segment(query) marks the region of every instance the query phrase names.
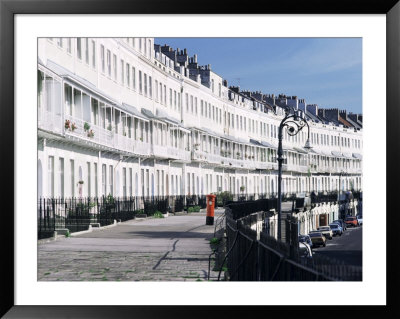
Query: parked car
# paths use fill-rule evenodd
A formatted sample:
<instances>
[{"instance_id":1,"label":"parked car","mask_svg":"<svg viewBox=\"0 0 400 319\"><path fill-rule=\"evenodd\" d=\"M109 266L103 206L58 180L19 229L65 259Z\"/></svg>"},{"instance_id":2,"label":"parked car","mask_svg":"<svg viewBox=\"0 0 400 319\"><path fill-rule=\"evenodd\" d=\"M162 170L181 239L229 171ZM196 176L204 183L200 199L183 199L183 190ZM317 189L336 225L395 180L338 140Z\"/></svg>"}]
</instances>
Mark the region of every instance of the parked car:
<instances>
[{"instance_id":1,"label":"parked car","mask_svg":"<svg viewBox=\"0 0 400 319\"><path fill-rule=\"evenodd\" d=\"M321 231L324 236L329 239L332 239L333 237L333 233L330 227L331 226L321 226L316 229L320 231Z\"/></svg>"},{"instance_id":2,"label":"parked car","mask_svg":"<svg viewBox=\"0 0 400 319\"><path fill-rule=\"evenodd\" d=\"M307 243L310 247L311 249L313 246L311 239L309 235L299 235L299 242L303 242Z\"/></svg>"},{"instance_id":3,"label":"parked car","mask_svg":"<svg viewBox=\"0 0 400 319\"><path fill-rule=\"evenodd\" d=\"M358 224L358 225L362 225L363 224L363 220L362 215L358 215L356 216Z\"/></svg>"},{"instance_id":4,"label":"parked car","mask_svg":"<svg viewBox=\"0 0 400 319\"><path fill-rule=\"evenodd\" d=\"M354 227L358 226L358 222L356 217L354 216L348 216L345 218L345 222L347 226L351 226Z\"/></svg>"},{"instance_id":5,"label":"parked car","mask_svg":"<svg viewBox=\"0 0 400 319\"><path fill-rule=\"evenodd\" d=\"M299 257L302 258L312 258L312 251L310 246L305 242L299 242Z\"/></svg>"},{"instance_id":6,"label":"parked car","mask_svg":"<svg viewBox=\"0 0 400 319\"><path fill-rule=\"evenodd\" d=\"M332 221L332 223L336 223L340 224L341 228L342 226L342 228L344 232L347 228L345 221L343 219L340 219Z\"/></svg>"},{"instance_id":7,"label":"parked car","mask_svg":"<svg viewBox=\"0 0 400 319\"><path fill-rule=\"evenodd\" d=\"M324 248L326 245L326 239L324 235L319 231L311 231L309 234L310 237L313 245L313 247L321 246L321 244Z\"/></svg>"},{"instance_id":8,"label":"parked car","mask_svg":"<svg viewBox=\"0 0 400 319\"><path fill-rule=\"evenodd\" d=\"M343 232L343 230L341 226L339 225L341 224L336 223L333 223L329 224L329 225L332 231L334 237L335 236L339 236L337 235L341 236Z\"/></svg>"}]
</instances>

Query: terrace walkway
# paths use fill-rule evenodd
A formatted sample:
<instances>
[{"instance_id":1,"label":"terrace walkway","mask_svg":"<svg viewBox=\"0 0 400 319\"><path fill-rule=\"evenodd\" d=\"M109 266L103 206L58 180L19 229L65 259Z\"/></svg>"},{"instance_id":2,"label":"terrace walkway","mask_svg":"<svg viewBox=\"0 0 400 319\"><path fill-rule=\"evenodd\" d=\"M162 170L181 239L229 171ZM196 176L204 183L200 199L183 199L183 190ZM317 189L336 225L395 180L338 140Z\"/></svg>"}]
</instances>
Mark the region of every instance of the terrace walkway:
<instances>
[{"instance_id":1,"label":"terrace walkway","mask_svg":"<svg viewBox=\"0 0 400 319\"><path fill-rule=\"evenodd\" d=\"M208 276L208 260L211 252L210 241L214 233L214 226L205 226L206 219L205 212L199 212L176 216L172 216L162 219L149 218L141 220L132 220L121 223L114 227L91 232L38 245L38 281L206 281ZM211 271L209 280L215 280L218 276L218 272ZM216 210L215 218L222 214L223 210ZM211 270L214 264L212 259Z\"/></svg>"}]
</instances>

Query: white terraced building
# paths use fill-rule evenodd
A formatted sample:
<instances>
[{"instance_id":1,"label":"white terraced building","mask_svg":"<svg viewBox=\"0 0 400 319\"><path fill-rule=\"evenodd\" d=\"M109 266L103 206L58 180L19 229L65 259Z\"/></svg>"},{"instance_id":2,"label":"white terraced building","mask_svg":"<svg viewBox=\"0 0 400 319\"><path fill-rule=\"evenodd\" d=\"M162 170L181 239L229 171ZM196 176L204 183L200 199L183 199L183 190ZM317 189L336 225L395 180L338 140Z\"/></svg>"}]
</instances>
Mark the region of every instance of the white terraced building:
<instances>
[{"instance_id":1,"label":"white terraced building","mask_svg":"<svg viewBox=\"0 0 400 319\"><path fill-rule=\"evenodd\" d=\"M189 57L186 51L154 44L154 38L47 38L38 40L38 195L45 197L91 197L111 194L116 196L200 195L222 191L238 194L244 193L269 195L277 192L278 165L276 160L278 141L278 130L286 105L305 111L310 126L311 152L306 152L304 147L307 137L307 128L291 138L285 133L283 141L284 157L282 191L286 193L299 193L354 189L360 191L362 183L362 116L338 110L324 110L293 97L265 95L260 92L242 92L236 87L229 88L226 81L208 66L198 66L196 55Z\"/></svg>"}]
</instances>

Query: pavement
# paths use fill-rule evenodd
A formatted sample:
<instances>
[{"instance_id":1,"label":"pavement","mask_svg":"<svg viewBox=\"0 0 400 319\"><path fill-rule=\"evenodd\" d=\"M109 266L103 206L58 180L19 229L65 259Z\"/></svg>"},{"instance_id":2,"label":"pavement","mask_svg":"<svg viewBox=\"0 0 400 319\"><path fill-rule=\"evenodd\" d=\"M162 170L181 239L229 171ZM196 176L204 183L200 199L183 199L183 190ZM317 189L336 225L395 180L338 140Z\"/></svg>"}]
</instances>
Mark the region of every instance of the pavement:
<instances>
[{"instance_id":1,"label":"pavement","mask_svg":"<svg viewBox=\"0 0 400 319\"><path fill-rule=\"evenodd\" d=\"M208 281L209 256L212 252L209 240L214 237L214 226L205 225L206 217L205 212L168 216L167 218L151 218L132 220L120 223L114 227L103 229L95 229L91 232L38 244L38 281ZM218 276L218 271L214 269L214 256L212 256L210 271L210 280L216 280ZM225 211L221 209L215 211L215 220Z\"/></svg>"}]
</instances>

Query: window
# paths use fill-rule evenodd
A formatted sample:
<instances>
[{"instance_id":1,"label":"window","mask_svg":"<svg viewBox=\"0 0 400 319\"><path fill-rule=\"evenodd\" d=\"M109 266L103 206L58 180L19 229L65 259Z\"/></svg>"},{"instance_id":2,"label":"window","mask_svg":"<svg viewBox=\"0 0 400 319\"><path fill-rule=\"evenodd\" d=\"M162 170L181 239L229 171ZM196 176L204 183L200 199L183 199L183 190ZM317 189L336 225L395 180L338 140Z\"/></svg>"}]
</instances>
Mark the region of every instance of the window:
<instances>
[{"instance_id":1,"label":"window","mask_svg":"<svg viewBox=\"0 0 400 319\"><path fill-rule=\"evenodd\" d=\"M173 105L172 104L172 98L173 98L172 94L172 90L170 87L169 92L169 102L171 109Z\"/></svg>"},{"instance_id":2,"label":"window","mask_svg":"<svg viewBox=\"0 0 400 319\"><path fill-rule=\"evenodd\" d=\"M143 79L144 85L144 95L147 96L147 75L148 74L144 73L144 81Z\"/></svg>"},{"instance_id":3,"label":"window","mask_svg":"<svg viewBox=\"0 0 400 319\"><path fill-rule=\"evenodd\" d=\"M163 91L164 95L164 104L166 105L167 104L166 101L166 85L164 85L164 93Z\"/></svg>"},{"instance_id":4,"label":"window","mask_svg":"<svg viewBox=\"0 0 400 319\"><path fill-rule=\"evenodd\" d=\"M218 84L219 88L219 97L221 97L221 83Z\"/></svg>"},{"instance_id":5,"label":"window","mask_svg":"<svg viewBox=\"0 0 400 319\"><path fill-rule=\"evenodd\" d=\"M97 163L94 163L94 174L95 190L95 197L98 197L98 174Z\"/></svg>"},{"instance_id":6,"label":"window","mask_svg":"<svg viewBox=\"0 0 400 319\"><path fill-rule=\"evenodd\" d=\"M177 93L174 89L174 107L176 110L177 106Z\"/></svg>"},{"instance_id":7,"label":"window","mask_svg":"<svg viewBox=\"0 0 400 319\"><path fill-rule=\"evenodd\" d=\"M132 86L135 91L136 89L136 72L135 67L132 67Z\"/></svg>"},{"instance_id":8,"label":"window","mask_svg":"<svg viewBox=\"0 0 400 319\"><path fill-rule=\"evenodd\" d=\"M128 195L131 196L133 195L132 182L133 177L132 168L129 168L129 193Z\"/></svg>"},{"instance_id":9,"label":"window","mask_svg":"<svg viewBox=\"0 0 400 319\"><path fill-rule=\"evenodd\" d=\"M179 92L178 93L178 108L179 112L181 108L181 96Z\"/></svg>"},{"instance_id":10,"label":"window","mask_svg":"<svg viewBox=\"0 0 400 319\"><path fill-rule=\"evenodd\" d=\"M103 164L102 167L102 192L105 197L107 194L106 189L107 191L107 185L106 187L107 181L107 175L106 168L106 164Z\"/></svg>"},{"instance_id":11,"label":"window","mask_svg":"<svg viewBox=\"0 0 400 319\"><path fill-rule=\"evenodd\" d=\"M59 187L60 197L64 198L64 160L63 158L59 158L59 183L60 183Z\"/></svg>"},{"instance_id":12,"label":"window","mask_svg":"<svg viewBox=\"0 0 400 319\"><path fill-rule=\"evenodd\" d=\"M92 67L95 68L96 68L96 44L94 40L92 40Z\"/></svg>"},{"instance_id":13,"label":"window","mask_svg":"<svg viewBox=\"0 0 400 319\"><path fill-rule=\"evenodd\" d=\"M91 195L91 166L90 162L87 162L87 196L90 197Z\"/></svg>"},{"instance_id":14,"label":"window","mask_svg":"<svg viewBox=\"0 0 400 319\"><path fill-rule=\"evenodd\" d=\"M101 59L102 71L104 74L105 70L105 56L104 47L105 46L101 45L100 50Z\"/></svg>"},{"instance_id":15,"label":"window","mask_svg":"<svg viewBox=\"0 0 400 319\"><path fill-rule=\"evenodd\" d=\"M109 194L113 195L113 167L111 164L109 167Z\"/></svg>"},{"instance_id":16,"label":"window","mask_svg":"<svg viewBox=\"0 0 400 319\"><path fill-rule=\"evenodd\" d=\"M152 98L152 78L153 77L149 76L149 97Z\"/></svg>"},{"instance_id":17,"label":"window","mask_svg":"<svg viewBox=\"0 0 400 319\"><path fill-rule=\"evenodd\" d=\"M158 82L159 81L155 80L155 100L158 101Z\"/></svg>"},{"instance_id":18,"label":"window","mask_svg":"<svg viewBox=\"0 0 400 319\"><path fill-rule=\"evenodd\" d=\"M112 77L111 76L111 54L110 50L107 50L107 68L108 76Z\"/></svg>"},{"instance_id":19,"label":"window","mask_svg":"<svg viewBox=\"0 0 400 319\"><path fill-rule=\"evenodd\" d=\"M85 60L88 65L89 63L89 39L87 38L85 38Z\"/></svg>"},{"instance_id":20,"label":"window","mask_svg":"<svg viewBox=\"0 0 400 319\"><path fill-rule=\"evenodd\" d=\"M65 114L72 116L72 87L65 83L64 86L64 92L65 110Z\"/></svg>"},{"instance_id":21,"label":"window","mask_svg":"<svg viewBox=\"0 0 400 319\"><path fill-rule=\"evenodd\" d=\"M194 96L190 95L190 105L191 113L193 114L194 109L193 106L193 97Z\"/></svg>"},{"instance_id":22,"label":"window","mask_svg":"<svg viewBox=\"0 0 400 319\"><path fill-rule=\"evenodd\" d=\"M68 38L67 41L67 51L70 55L72 51L72 43L71 38Z\"/></svg>"},{"instance_id":23,"label":"window","mask_svg":"<svg viewBox=\"0 0 400 319\"><path fill-rule=\"evenodd\" d=\"M114 53L113 56L113 64L114 76L114 80L117 81L117 57Z\"/></svg>"},{"instance_id":24,"label":"window","mask_svg":"<svg viewBox=\"0 0 400 319\"><path fill-rule=\"evenodd\" d=\"M62 38L57 38L57 44L61 49L63 47Z\"/></svg>"},{"instance_id":25,"label":"window","mask_svg":"<svg viewBox=\"0 0 400 319\"><path fill-rule=\"evenodd\" d=\"M151 51L152 53L151 46L151 41L149 38L148 42L149 50L148 54L149 52L148 57L151 58Z\"/></svg>"},{"instance_id":26,"label":"window","mask_svg":"<svg viewBox=\"0 0 400 319\"><path fill-rule=\"evenodd\" d=\"M213 94L214 92L214 79L212 79L211 81L212 89Z\"/></svg>"},{"instance_id":27,"label":"window","mask_svg":"<svg viewBox=\"0 0 400 319\"><path fill-rule=\"evenodd\" d=\"M162 84L160 81L160 103L163 104L163 100L162 89Z\"/></svg>"},{"instance_id":28,"label":"window","mask_svg":"<svg viewBox=\"0 0 400 319\"><path fill-rule=\"evenodd\" d=\"M124 65L125 67L124 63L124 60L122 59L120 60L121 70L121 84L124 85Z\"/></svg>"},{"instance_id":29,"label":"window","mask_svg":"<svg viewBox=\"0 0 400 319\"><path fill-rule=\"evenodd\" d=\"M48 194L52 197L54 197L54 158L53 156L49 156L48 159Z\"/></svg>"},{"instance_id":30,"label":"window","mask_svg":"<svg viewBox=\"0 0 400 319\"><path fill-rule=\"evenodd\" d=\"M139 70L139 93L143 94L142 93L142 71Z\"/></svg>"},{"instance_id":31,"label":"window","mask_svg":"<svg viewBox=\"0 0 400 319\"><path fill-rule=\"evenodd\" d=\"M123 197L126 197L127 195L127 189L126 185L127 187L126 179L127 175L126 177L126 169L124 166L123 171L122 181L123 187Z\"/></svg>"},{"instance_id":32,"label":"window","mask_svg":"<svg viewBox=\"0 0 400 319\"><path fill-rule=\"evenodd\" d=\"M197 106L197 98L196 96L194 101L195 107L195 113L197 116L198 111Z\"/></svg>"},{"instance_id":33,"label":"window","mask_svg":"<svg viewBox=\"0 0 400 319\"><path fill-rule=\"evenodd\" d=\"M82 44L81 41L82 39L81 38L77 38L77 55L78 59L80 59L81 61L82 57L82 46L81 48Z\"/></svg>"},{"instance_id":34,"label":"window","mask_svg":"<svg viewBox=\"0 0 400 319\"><path fill-rule=\"evenodd\" d=\"M74 161L72 158L70 161L70 175L71 181L70 179L71 187L71 196L74 197L75 195L75 176L74 165Z\"/></svg>"},{"instance_id":35,"label":"window","mask_svg":"<svg viewBox=\"0 0 400 319\"><path fill-rule=\"evenodd\" d=\"M203 100L200 100L200 106L201 116L203 116Z\"/></svg>"},{"instance_id":36,"label":"window","mask_svg":"<svg viewBox=\"0 0 400 319\"><path fill-rule=\"evenodd\" d=\"M130 66L127 62L126 67L126 83L129 88L130 86Z\"/></svg>"}]
</instances>

